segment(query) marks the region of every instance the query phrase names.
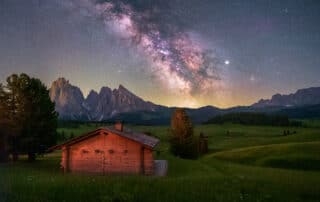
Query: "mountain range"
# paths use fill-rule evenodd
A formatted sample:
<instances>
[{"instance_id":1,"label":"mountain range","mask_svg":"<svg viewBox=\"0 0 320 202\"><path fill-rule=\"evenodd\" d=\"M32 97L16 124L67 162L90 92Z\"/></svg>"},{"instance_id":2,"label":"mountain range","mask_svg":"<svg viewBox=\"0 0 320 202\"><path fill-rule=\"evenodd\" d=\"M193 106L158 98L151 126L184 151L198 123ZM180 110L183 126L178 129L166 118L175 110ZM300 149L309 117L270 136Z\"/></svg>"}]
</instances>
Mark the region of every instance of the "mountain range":
<instances>
[{"instance_id":1,"label":"mountain range","mask_svg":"<svg viewBox=\"0 0 320 202\"><path fill-rule=\"evenodd\" d=\"M59 112L59 118L65 120L76 120L99 121L107 120L116 115L122 113L140 111L154 111L158 110L163 107L146 101L135 95L121 85L119 85L118 89L113 89L113 90L108 87L102 87L99 93L95 91L91 90L87 98L84 98L83 94L79 88L70 84L70 82L64 78L60 78L52 83L50 90L50 97L53 102L55 102L56 111Z\"/></svg>"},{"instance_id":2,"label":"mountain range","mask_svg":"<svg viewBox=\"0 0 320 202\"><path fill-rule=\"evenodd\" d=\"M301 89L299 90L294 93L288 95L284 95L278 94L273 95L271 99L267 100L262 99L256 103L251 106L256 107L260 107L281 106L292 107L308 105L313 105L320 104L320 87L311 87L313 88Z\"/></svg>"},{"instance_id":3,"label":"mountain range","mask_svg":"<svg viewBox=\"0 0 320 202\"><path fill-rule=\"evenodd\" d=\"M176 107L169 107L155 104L144 100L133 93L121 85L116 89L111 89L108 87L102 87L99 92L91 90L86 99L81 90L76 86L72 85L69 81L64 78L60 78L52 83L50 90L50 98L55 104L56 110L59 114L59 119L63 120L84 121L113 121L117 119L123 120L130 123L137 124L150 124L154 125L163 124L168 124L172 113ZM320 87L313 87L299 90L295 93L288 95L275 94L271 99L267 100L262 99L250 106L234 107L226 109L220 109L216 107L210 106L201 107L196 109L185 109L194 123L202 123L215 116L221 114L233 112L253 112L282 113L287 114L293 118L297 117L300 118L309 117L312 110L311 117L320 115L318 111L320 108Z\"/></svg>"}]
</instances>

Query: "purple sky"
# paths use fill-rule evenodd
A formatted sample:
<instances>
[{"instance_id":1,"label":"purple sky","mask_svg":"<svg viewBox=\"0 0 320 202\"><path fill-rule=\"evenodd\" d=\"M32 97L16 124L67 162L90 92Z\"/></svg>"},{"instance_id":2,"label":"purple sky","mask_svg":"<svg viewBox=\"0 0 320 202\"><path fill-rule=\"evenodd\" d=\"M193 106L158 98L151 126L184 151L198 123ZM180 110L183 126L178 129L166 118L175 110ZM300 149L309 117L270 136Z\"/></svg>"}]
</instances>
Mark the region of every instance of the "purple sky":
<instances>
[{"instance_id":1,"label":"purple sky","mask_svg":"<svg viewBox=\"0 0 320 202\"><path fill-rule=\"evenodd\" d=\"M120 83L144 99L163 105L196 107L206 105L225 107L251 104L261 98L267 98L276 93L290 93L300 88L320 86L320 27L318 23L320 19L320 1L302 0L275 1L261 0L252 1L233 0L219 1L173 0L169 1L149 0L96 1L92 0L1 0L0 5L0 82L4 82L8 74L24 72L41 79L50 87L51 82L59 77L65 77L72 83L80 87L86 95L91 89L99 91L102 86L117 87Z\"/></svg>"}]
</instances>

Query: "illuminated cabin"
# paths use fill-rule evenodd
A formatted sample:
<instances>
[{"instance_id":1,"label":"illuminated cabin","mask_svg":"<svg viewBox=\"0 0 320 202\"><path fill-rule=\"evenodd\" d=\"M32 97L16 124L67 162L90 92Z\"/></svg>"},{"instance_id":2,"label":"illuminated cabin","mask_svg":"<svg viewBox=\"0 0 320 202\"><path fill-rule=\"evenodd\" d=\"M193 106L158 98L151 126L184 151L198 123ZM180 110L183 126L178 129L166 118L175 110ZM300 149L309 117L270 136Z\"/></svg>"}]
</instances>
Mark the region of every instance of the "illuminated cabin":
<instances>
[{"instance_id":1,"label":"illuminated cabin","mask_svg":"<svg viewBox=\"0 0 320 202\"><path fill-rule=\"evenodd\" d=\"M51 151L61 149L62 153L61 166L64 172L90 173L109 174L135 174L152 175L154 174L155 164L153 154L154 147L159 143L159 140L155 138L142 133L133 132L128 130L124 130L122 123L116 123L114 128L100 128L96 130L72 139L62 144L50 148Z\"/></svg>"}]
</instances>

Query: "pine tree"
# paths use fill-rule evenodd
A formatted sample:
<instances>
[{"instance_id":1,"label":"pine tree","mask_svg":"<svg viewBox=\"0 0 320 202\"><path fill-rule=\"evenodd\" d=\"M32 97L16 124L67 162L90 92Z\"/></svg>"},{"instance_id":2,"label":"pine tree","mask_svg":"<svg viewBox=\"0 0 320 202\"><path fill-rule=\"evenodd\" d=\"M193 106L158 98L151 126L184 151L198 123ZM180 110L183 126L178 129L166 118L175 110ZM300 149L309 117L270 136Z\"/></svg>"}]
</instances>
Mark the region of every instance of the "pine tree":
<instances>
[{"instance_id":1,"label":"pine tree","mask_svg":"<svg viewBox=\"0 0 320 202\"><path fill-rule=\"evenodd\" d=\"M5 100L8 110L7 119L8 117L9 136L10 152L12 153L13 161L19 160L18 159L18 149L19 135L21 134L22 128L23 111L22 96L23 98L22 91L22 86L24 85L21 85L23 79L18 76L19 75L13 74L11 76L7 77L6 81L7 83L5 87L4 85L5 91Z\"/></svg>"},{"instance_id":2,"label":"pine tree","mask_svg":"<svg viewBox=\"0 0 320 202\"><path fill-rule=\"evenodd\" d=\"M2 84L0 84L0 162L5 162L8 160L9 156L10 149L9 142L9 129L10 123L8 118L9 114L9 112L7 102L7 97L4 88Z\"/></svg>"},{"instance_id":3,"label":"pine tree","mask_svg":"<svg viewBox=\"0 0 320 202\"><path fill-rule=\"evenodd\" d=\"M49 95L49 91L43 83L38 79L29 77L28 75L24 74L17 75L13 74L7 78L7 82L5 94L6 96L6 102L9 110L8 117L11 124L10 129L10 141L11 151L13 155L13 160L17 159L17 153L24 153L28 154L28 159L31 161L35 160L35 154L43 152L48 147L56 143L57 113L55 112L54 105L51 101Z\"/></svg>"},{"instance_id":4,"label":"pine tree","mask_svg":"<svg viewBox=\"0 0 320 202\"><path fill-rule=\"evenodd\" d=\"M170 146L171 151L174 155L179 156L183 158L196 158L198 154L196 141L195 140L193 134L193 128L192 123L184 109L176 109L172 116L171 123L171 131L170 138L171 148Z\"/></svg>"}]
</instances>

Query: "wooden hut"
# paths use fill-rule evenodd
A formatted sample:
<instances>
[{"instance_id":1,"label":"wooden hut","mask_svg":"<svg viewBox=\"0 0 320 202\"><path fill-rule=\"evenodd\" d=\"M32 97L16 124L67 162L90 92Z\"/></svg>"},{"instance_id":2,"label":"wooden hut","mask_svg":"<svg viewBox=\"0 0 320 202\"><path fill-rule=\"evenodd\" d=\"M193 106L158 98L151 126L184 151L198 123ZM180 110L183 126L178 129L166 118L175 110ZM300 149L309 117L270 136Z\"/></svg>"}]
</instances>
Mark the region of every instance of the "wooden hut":
<instances>
[{"instance_id":1,"label":"wooden hut","mask_svg":"<svg viewBox=\"0 0 320 202\"><path fill-rule=\"evenodd\" d=\"M122 123L116 123L114 128L110 128L104 127L72 139L62 144L52 147L50 150L62 149L61 167L66 172L98 173L103 174L136 174L153 175L154 171L154 163L153 152L154 148L159 142L159 140L153 137L143 134L124 129Z\"/></svg>"}]
</instances>

